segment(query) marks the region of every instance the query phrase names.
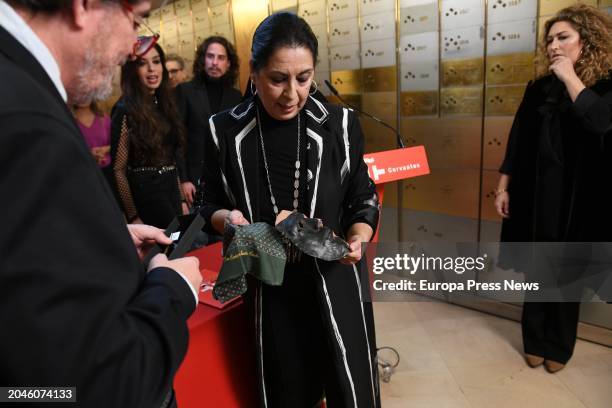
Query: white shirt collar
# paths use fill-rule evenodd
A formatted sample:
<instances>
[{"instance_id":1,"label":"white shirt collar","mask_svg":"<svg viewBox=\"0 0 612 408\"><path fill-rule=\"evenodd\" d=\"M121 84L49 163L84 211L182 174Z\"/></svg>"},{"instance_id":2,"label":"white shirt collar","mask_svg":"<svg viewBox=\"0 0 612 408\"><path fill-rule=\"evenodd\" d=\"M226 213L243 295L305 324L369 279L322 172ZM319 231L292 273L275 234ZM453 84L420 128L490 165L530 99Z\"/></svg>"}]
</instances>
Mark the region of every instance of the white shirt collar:
<instances>
[{"instance_id":1,"label":"white shirt collar","mask_svg":"<svg viewBox=\"0 0 612 408\"><path fill-rule=\"evenodd\" d=\"M67 93L61 81L61 74L58 64L49 50L46 46L15 10L3 0L0 0L0 25L30 52L46 72L56 87L65 102L67 101Z\"/></svg>"}]
</instances>

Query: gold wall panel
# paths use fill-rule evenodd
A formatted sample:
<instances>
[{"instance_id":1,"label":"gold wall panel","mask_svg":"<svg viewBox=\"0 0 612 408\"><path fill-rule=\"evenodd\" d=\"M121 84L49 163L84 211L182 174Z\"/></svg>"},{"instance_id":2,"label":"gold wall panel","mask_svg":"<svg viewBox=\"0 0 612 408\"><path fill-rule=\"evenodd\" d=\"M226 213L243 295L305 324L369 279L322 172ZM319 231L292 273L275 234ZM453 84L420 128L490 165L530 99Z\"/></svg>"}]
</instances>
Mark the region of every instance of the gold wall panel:
<instances>
[{"instance_id":1,"label":"gold wall panel","mask_svg":"<svg viewBox=\"0 0 612 408\"><path fill-rule=\"evenodd\" d=\"M607 7L612 7L612 0L600 0L599 6L602 8Z\"/></svg>"},{"instance_id":2,"label":"gold wall panel","mask_svg":"<svg viewBox=\"0 0 612 408\"><path fill-rule=\"evenodd\" d=\"M360 110L362 109L362 101L361 94L349 94L345 95L342 95L342 99L352 106ZM326 96L326 97L330 103L339 104L337 105L345 106L343 102L340 101L337 97L333 95Z\"/></svg>"},{"instance_id":3,"label":"gold wall panel","mask_svg":"<svg viewBox=\"0 0 612 408\"><path fill-rule=\"evenodd\" d=\"M235 38L235 45L240 61L239 84L243 92L249 77L249 69L250 53L253 33L261 21L268 16L268 0L232 0L232 4L231 19L233 19Z\"/></svg>"},{"instance_id":4,"label":"gold wall panel","mask_svg":"<svg viewBox=\"0 0 612 408\"><path fill-rule=\"evenodd\" d=\"M395 92L397 85L397 70L396 66L391 66L387 67L380 67L363 69L363 92Z\"/></svg>"},{"instance_id":5,"label":"gold wall panel","mask_svg":"<svg viewBox=\"0 0 612 408\"><path fill-rule=\"evenodd\" d=\"M593 6L598 7L598 1L596 0L541 0L539 2L539 15L546 15L553 14L560 10L564 8L572 5L576 3L582 3Z\"/></svg>"},{"instance_id":6,"label":"gold wall panel","mask_svg":"<svg viewBox=\"0 0 612 408\"><path fill-rule=\"evenodd\" d=\"M440 107L442 115L481 115L483 110L482 107L482 95L483 89L480 87L472 87L468 88L441 88L441 105Z\"/></svg>"},{"instance_id":7,"label":"gold wall panel","mask_svg":"<svg viewBox=\"0 0 612 408\"><path fill-rule=\"evenodd\" d=\"M481 216L483 220L494 221L501 221L502 217L498 215L494 207L495 195L500 175L497 171L491 170L485 170L483 173L483 182L481 195L482 205L482 211Z\"/></svg>"},{"instance_id":8,"label":"gold wall panel","mask_svg":"<svg viewBox=\"0 0 612 408\"><path fill-rule=\"evenodd\" d=\"M483 58L473 58L475 59L453 60L442 61L442 87L476 85L482 83L484 78L484 62Z\"/></svg>"},{"instance_id":9,"label":"gold wall panel","mask_svg":"<svg viewBox=\"0 0 612 408\"><path fill-rule=\"evenodd\" d=\"M509 115L514 116L522 100L525 88L525 85L520 85L516 86L501 86L487 87L485 97L485 115Z\"/></svg>"},{"instance_id":10,"label":"gold wall panel","mask_svg":"<svg viewBox=\"0 0 612 408\"><path fill-rule=\"evenodd\" d=\"M414 116L437 115L438 111L438 91L422 91L418 92L401 92L401 112L402 116Z\"/></svg>"},{"instance_id":11,"label":"gold wall panel","mask_svg":"<svg viewBox=\"0 0 612 408\"><path fill-rule=\"evenodd\" d=\"M483 156L483 168L485 169L497 171L501 165L504 158L508 137L514 118L513 116L490 116L485 118Z\"/></svg>"},{"instance_id":12,"label":"gold wall panel","mask_svg":"<svg viewBox=\"0 0 612 408\"><path fill-rule=\"evenodd\" d=\"M362 94L362 106L364 111L379 117L384 120L393 124L397 115L397 98L395 92L371 92Z\"/></svg>"},{"instance_id":13,"label":"gold wall panel","mask_svg":"<svg viewBox=\"0 0 612 408\"><path fill-rule=\"evenodd\" d=\"M430 132L434 129L439 120L438 118L403 118L401 124L401 133L406 146L408 147L413 146L424 145L426 136Z\"/></svg>"},{"instance_id":14,"label":"gold wall panel","mask_svg":"<svg viewBox=\"0 0 612 408\"><path fill-rule=\"evenodd\" d=\"M395 133L371 119L361 115L360 120L365 142L365 152L375 152L393 149L397 146ZM392 121L389 123L393 124L392 118L382 118L387 122Z\"/></svg>"},{"instance_id":15,"label":"gold wall panel","mask_svg":"<svg viewBox=\"0 0 612 408\"><path fill-rule=\"evenodd\" d=\"M331 82L341 95L346 94L361 94L363 86L363 76L362 70L347 70L343 71L333 71L331 74Z\"/></svg>"},{"instance_id":16,"label":"gold wall panel","mask_svg":"<svg viewBox=\"0 0 612 408\"><path fill-rule=\"evenodd\" d=\"M481 118L452 117L434 121L426 128L415 131L426 134L424 138L430 168L435 169L445 168L480 169L481 133Z\"/></svg>"},{"instance_id":17,"label":"gold wall panel","mask_svg":"<svg viewBox=\"0 0 612 408\"><path fill-rule=\"evenodd\" d=\"M487 85L516 84L525 84L535 76L534 59L535 55L532 51L526 53L519 53L487 57L487 66L486 79Z\"/></svg>"},{"instance_id":18,"label":"gold wall panel","mask_svg":"<svg viewBox=\"0 0 612 408\"><path fill-rule=\"evenodd\" d=\"M404 181L403 202L404 208L450 215L461 217L478 218L479 186L480 175L478 170L458 170L452 169L445 170L435 169L428 175L409 179Z\"/></svg>"}]
</instances>

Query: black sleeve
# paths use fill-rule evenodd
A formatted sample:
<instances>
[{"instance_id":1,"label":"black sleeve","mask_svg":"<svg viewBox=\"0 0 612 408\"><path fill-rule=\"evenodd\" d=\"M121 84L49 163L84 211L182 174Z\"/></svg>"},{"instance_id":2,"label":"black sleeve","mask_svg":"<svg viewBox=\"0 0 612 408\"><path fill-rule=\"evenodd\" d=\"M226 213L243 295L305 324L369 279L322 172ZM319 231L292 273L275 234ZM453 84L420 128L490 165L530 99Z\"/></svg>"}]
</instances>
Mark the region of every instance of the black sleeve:
<instances>
[{"instance_id":1,"label":"black sleeve","mask_svg":"<svg viewBox=\"0 0 612 408\"><path fill-rule=\"evenodd\" d=\"M185 141L177 155L176 160L180 181L183 182L189 181L186 159L188 139L187 131L188 119L187 99L186 99L183 84L180 84L175 88L174 93L177 109L180 118L184 126L185 132Z\"/></svg>"},{"instance_id":2,"label":"black sleeve","mask_svg":"<svg viewBox=\"0 0 612 408\"><path fill-rule=\"evenodd\" d=\"M600 96L590 88L584 88L580 93L574 102L572 107L572 111L586 131L594 135L602 137L610 128L612 121L612 90Z\"/></svg>"},{"instance_id":3,"label":"black sleeve","mask_svg":"<svg viewBox=\"0 0 612 408\"><path fill-rule=\"evenodd\" d=\"M2 137L0 160L11 171L0 174L0 196L5 197L0 217L3 232L0 236L0 324L3 334L0 338L0 383L27 386L76 386L79 405L114 407L159 407L187 350L188 331L186 320L195 308L192 292L183 279L171 269L156 269L147 274L139 261L125 224L101 173L77 130L69 124L41 113L1 115Z\"/></svg>"},{"instance_id":4,"label":"black sleeve","mask_svg":"<svg viewBox=\"0 0 612 408\"><path fill-rule=\"evenodd\" d=\"M217 134L212 117L209 121L209 125L212 121L213 125L208 127L206 134L204 145L204 153L205 151L202 179L203 183L204 204L199 211L205 221L205 225L204 230L211 234L223 234L223 231L218 231L213 228L211 221L212 216L217 210L226 209L230 210L234 208L228 195L230 192L226 190L227 180L221 169L219 157L225 142L217 138Z\"/></svg>"},{"instance_id":5,"label":"black sleeve","mask_svg":"<svg viewBox=\"0 0 612 408\"><path fill-rule=\"evenodd\" d=\"M372 227L373 231L376 231L379 218L379 201L374 183L370 178L368 174L367 166L363 159L364 149L364 139L359 120L353 112L349 110L349 123L348 127L349 139L350 172L348 176L348 185L343 203L343 209L342 226L345 234L354 223L361 222L366 223Z\"/></svg>"},{"instance_id":6,"label":"black sleeve","mask_svg":"<svg viewBox=\"0 0 612 408\"><path fill-rule=\"evenodd\" d=\"M527 117L528 105L531 92L532 82L530 82L527 87L514 119L508 138L504 159L500 167L499 172L511 176L515 168L520 140L520 135L523 128L523 121L528 120Z\"/></svg>"}]
</instances>

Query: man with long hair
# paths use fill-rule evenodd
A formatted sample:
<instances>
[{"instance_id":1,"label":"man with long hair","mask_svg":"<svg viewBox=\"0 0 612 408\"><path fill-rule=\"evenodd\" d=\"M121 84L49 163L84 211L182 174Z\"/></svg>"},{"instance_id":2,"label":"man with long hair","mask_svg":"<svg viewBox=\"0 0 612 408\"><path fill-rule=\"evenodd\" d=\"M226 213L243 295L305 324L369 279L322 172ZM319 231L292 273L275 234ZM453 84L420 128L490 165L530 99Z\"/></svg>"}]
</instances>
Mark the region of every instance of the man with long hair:
<instances>
[{"instance_id":1,"label":"man with long hair","mask_svg":"<svg viewBox=\"0 0 612 408\"><path fill-rule=\"evenodd\" d=\"M204 138L208 124L209 116L237 105L241 99L241 94L235 87L239 69L239 60L233 45L224 37L212 36L205 39L197 49L193 66L193 79L176 87L178 106L183 118L187 132L186 162L181 171L182 188L183 194L189 205L193 204L194 197L202 175L204 152Z\"/></svg>"}]
</instances>

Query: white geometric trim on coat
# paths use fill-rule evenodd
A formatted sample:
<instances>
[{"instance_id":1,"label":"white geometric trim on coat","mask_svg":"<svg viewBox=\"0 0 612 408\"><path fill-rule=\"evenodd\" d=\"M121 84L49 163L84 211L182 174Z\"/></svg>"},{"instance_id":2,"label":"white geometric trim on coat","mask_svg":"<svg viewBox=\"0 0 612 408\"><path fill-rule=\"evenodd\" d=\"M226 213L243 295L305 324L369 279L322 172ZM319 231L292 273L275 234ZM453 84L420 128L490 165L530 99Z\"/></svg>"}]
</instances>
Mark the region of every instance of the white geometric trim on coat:
<instances>
[{"instance_id":1,"label":"white geometric trim on coat","mask_svg":"<svg viewBox=\"0 0 612 408\"><path fill-rule=\"evenodd\" d=\"M313 196L311 203L311 208L309 217L313 219L315 210L317 198L319 179L322 162L323 146L323 142L322 137L312 130L307 127L307 135L313 139L314 139L318 146L318 162L316 174L315 181Z\"/></svg>"},{"instance_id":2,"label":"white geometric trim on coat","mask_svg":"<svg viewBox=\"0 0 612 408\"><path fill-rule=\"evenodd\" d=\"M342 184L346 176L350 171L350 161L349 150L350 146L348 132L348 110L345 108L343 108L343 116L342 123L343 133L343 137L345 152L345 161L341 169L341 184Z\"/></svg>"},{"instance_id":3,"label":"white geometric trim on coat","mask_svg":"<svg viewBox=\"0 0 612 408\"><path fill-rule=\"evenodd\" d=\"M329 296L325 279L321 272L316 257L314 261L319 275L322 281L323 285L324 292L335 336L339 346L344 364L345 369L351 388L354 403L354 407L357 408L357 399L355 389L346 354L346 349L341 335L339 331L337 323L334 316L330 297Z\"/></svg>"},{"instance_id":4,"label":"white geometric trim on coat","mask_svg":"<svg viewBox=\"0 0 612 408\"><path fill-rule=\"evenodd\" d=\"M313 101L319 108L321 111L321 117L316 117L314 113L310 110L306 108L306 113L314 119L317 123L322 124L326 119L329 114L329 113L322 103L315 98L309 95L309 99Z\"/></svg>"},{"instance_id":5,"label":"white geometric trim on coat","mask_svg":"<svg viewBox=\"0 0 612 408\"><path fill-rule=\"evenodd\" d=\"M230 113L234 118L238 120L245 116L250 110L254 105L254 102L251 102L247 107L245 111L239 114L236 113L236 109L242 105L238 105L233 108L230 112Z\"/></svg>"},{"instance_id":6,"label":"white geometric trim on coat","mask_svg":"<svg viewBox=\"0 0 612 408\"><path fill-rule=\"evenodd\" d=\"M370 375L372 390L372 394L374 405L372 406L376 406L376 394L373 375L372 360L371 362L372 351L370 347L369 339L368 335L363 304L362 294L361 290L362 290L360 281L356 265L354 263L352 266L353 268L358 290L362 316L364 330L366 341L368 353L368 361L370 369L369 371Z\"/></svg>"},{"instance_id":7,"label":"white geometric trim on coat","mask_svg":"<svg viewBox=\"0 0 612 408\"><path fill-rule=\"evenodd\" d=\"M246 181L241 155L241 142L251 130L255 127L256 123L256 118L254 118L237 134L235 141L235 147L238 161L243 183L245 195L246 200L249 213L249 220L252 224L254 222L253 217L251 205L250 198L247 186Z\"/></svg>"},{"instance_id":8,"label":"white geometric trim on coat","mask_svg":"<svg viewBox=\"0 0 612 408\"><path fill-rule=\"evenodd\" d=\"M234 207L236 204L236 200L231 191L229 185L225 176L222 169L220 169L220 172L224 189L224 190L230 201ZM209 124L211 131L211 135L215 144L219 153L220 150L219 143L213 118L214 118L215 114L209 118Z\"/></svg>"}]
</instances>

